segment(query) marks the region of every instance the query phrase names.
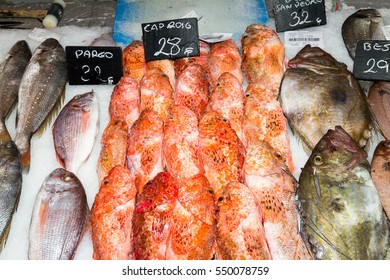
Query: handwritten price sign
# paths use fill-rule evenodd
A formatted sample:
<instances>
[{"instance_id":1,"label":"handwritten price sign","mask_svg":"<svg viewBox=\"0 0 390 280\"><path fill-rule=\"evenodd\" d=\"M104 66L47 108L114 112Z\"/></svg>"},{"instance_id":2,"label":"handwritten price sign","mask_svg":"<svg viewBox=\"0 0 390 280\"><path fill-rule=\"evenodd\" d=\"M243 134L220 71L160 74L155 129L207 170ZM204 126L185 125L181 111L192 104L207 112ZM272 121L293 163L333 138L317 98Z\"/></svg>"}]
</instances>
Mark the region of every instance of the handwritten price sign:
<instances>
[{"instance_id":1,"label":"handwritten price sign","mask_svg":"<svg viewBox=\"0 0 390 280\"><path fill-rule=\"evenodd\" d=\"M326 0L273 0L273 10L275 15L276 31L281 32L291 30L295 30L313 26L324 25L326 24L325 4L324 1Z\"/></svg>"},{"instance_id":2,"label":"handwritten price sign","mask_svg":"<svg viewBox=\"0 0 390 280\"><path fill-rule=\"evenodd\" d=\"M119 81L123 74L122 69L122 51L120 47L104 47L70 46L65 47L66 52L68 69L69 84L72 85L95 84L115 84Z\"/></svg>"},{"instance_id":3,"label":"handwritten price sign","mask_svg":"<svg viewBox=\"0 0 390 280\"><path fill-rule=\"evenodd\" d=\"M142 36L145 52L145 57L146 61L165 59L169 59L185 57L196 56L200 55L199 42L199 37L197 19L195 18L185 18L179 19L148 23L142 23Z\"/></svg>"},{"instance_id":4,"label":"handwritten price sign","mask_svg":"<svg viewBox=\"0 0 390 280\"><path fill-rule=\"evenodd\" d=\"M381 80L390 81L390 41L380 40L375 41L363 40L358 42L356 50L356 54L354 62L353 72L356 78L366 80Z\"/></svg>"}]
</instances>

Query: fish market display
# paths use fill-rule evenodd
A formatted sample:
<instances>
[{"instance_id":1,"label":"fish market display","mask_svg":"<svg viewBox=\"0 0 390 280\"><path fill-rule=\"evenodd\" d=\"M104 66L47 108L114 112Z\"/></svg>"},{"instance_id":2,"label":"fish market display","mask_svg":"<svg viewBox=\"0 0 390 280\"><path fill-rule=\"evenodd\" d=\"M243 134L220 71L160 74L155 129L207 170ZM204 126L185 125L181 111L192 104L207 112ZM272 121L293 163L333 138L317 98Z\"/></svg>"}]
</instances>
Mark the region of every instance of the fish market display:
<instances>
[{"instance_id":1,"label":"fish market display","mask_svg":"<svg viewBox=\"0 0 390 280\"><path fill-rule=\"evenodd\" d=\"M248 84L245 95L243 129L245 137L245 145L248 147L260 140L266 141L277 151L282 155L290 171L294 173L294 165L290 149L290 143L287 131L287 121L280 104L276 99L273 90L268 89L257 83Z\"/></svg>"},{"instance_id":2,"label":"fish market display","mask_svg":"<svg viewBox=\"0 0 390 280\"><path fill-rule=\"evenodd\" d=\"M189 64L181 73L179 77L178 75L177 82L175 88L175 97L174 103L177 105L183 105L194 111L199 120L206 108L207 104L209 100L209 85L206 73L202 66L198 64Z\"/></svg>"},{"instance_id":3,"label":"fish market display","mask_svg":"<svg viewBox=\"0 0 390 280\"><path fill-rule=\"evenodd\" d=\"M133 178L128 169L119 165L111 169L109 173L101 183L99 191L96 196L91 211L91 237L93 244L93 258L106 260L111 259L124 260L129 259L132 251L132 220L135 204L136 189Z\"/></svg>"},{"instance_id":4,"label":"fish market display","mask_svg":"<svg viewBox=\"0 0 390 280\"><path fill-rule=\"evenodd\" d=\"M243 182L243 175L242 171L245 154L245 150L244 146L231 126L229 120L214 111L207 111L202 117L199 123L199 132L200 158L204 168L205 175L210 183L215 195L216 200L221 196L226 185L231 181Z\"/></svg>"},{"instance_id":5,"label":"fish market display","mask_svg":"<svg viewBox=\"0 0 390 280\"><path fill-rule=\"evenodd\" d=\"M141 97L140 110L141 112L146 109L151 109L157 112L161 118L165 121L167 118L172 107L174 103L174 91L170 83L167 75L163 71L158 68L153 68L148 70L142 78L140 84L140 91Z\"/></svg>"},{"instance_id":6,"label":"fish market display","mask_svg":"<svg viewBox=\"0 0 390 280\"><path fill-rule=\"evenodd\" d=\"M147 65L145 60L144 49L142 41L138 40L134 40L133 42L124 48L122 52L122 56L123 76L127 77L131 77L133 79L139 84L142 78L147 70Z\"/></svg>"},{"instance_id":7,"label":"fish market display","mask_svg":"<svg viewBox=\"0 0 390 280\"><path fill-rule=\"evenodd\" d=\"M0 140L0 254L7 240L11 225L13 215L17 209L22 188L22 172L19 152L14 142L10 139L5 139L1 135Z\"/></svg>"},{"instance_id":8,"label":"fish market display","mask_svg":"<svg viewBox=\"0 0 390 280\"><path fill-rule=\"evenodd\" d=\"M16 103L18 96L18 92L23 73L32 55L29 47L26 41L22 40L15 43L9 51L4 59L0 65L0 98L1 102L0 111L0 138L7 136L10 137L7 129L5 126L5 121L11 112L12 109Z\"/></svg>"},{"instance_id":9,"label":"fish market display","mask_svg":"<svg viewBox=\"0 0 390 280\"><path fill-rule=\"evenodd\" d=\"M133 79L129 77L123 76L120 80L115 86L110 97L109 110L110 119L119 118L124 118L126 121L129 128L138 118L140 114L140 93L137 82Z\"/></svg>"},{"instance_id":10,"label":"fish market display","mask_svg":"<svg viewBox=\"0 0 390 280\"><path fill-rule=\"evenodd\" d=\"M224 72L228 72L234 75L238 79L241 84L243 83L243 76L241 68L241 63L242 59L238 48L232 39L228 40L212 44L211 43L211 47L208 59L209 65L209 74L208 76L211 87L214 88L219 78Z\"/></svg>"},{"instance_id":11,"label":"fish market display","mask_svg":"<svg viewBox=\"0 0 390 280\"><path fill-rule=\"evenodd\" d=\"M200 161L198 156L199 144L198 140L199 136L198 123L197 117L192 110L185 106L175 105L172 109L170 117L165 125L163 141L163 149L166 166L166 170L177 180L182 181L201 173L203 173Z\"/></svg>"},{"instance_id":12,"label":"fish market display","mask_svg":"<svg viewBox=\"0 0 390 280\"><path fill-rule=\"evenodd\" d=\"M360 147L364 147L370 137L370 130L372 126L372 120L369 107L365 95L356 79L347 69L347 66L337 61L329 54L318 47L313 47L306 45L294 58L290 60L282 81L279 98L291 129L303 142L307 147L311 150L328 130L333 128L338 125L343 127L344 130L358 143Z\"/></svg>"},{"instance_id":13,"label":"fish market display","mask_svg":"<svg viewBox=\"0 0 390 280\"><path fill-rule=\"evenodd\" d=\"M124 119L116 118L110 120L103 132L101 140L101 148L98 160L97 174L100 185L103 180L108 174L112 168L118 165L123 166L127 166L126 161L128 137L128 133L129 129L127 123Z\"/></svg>"},{"instance_id":14,"label":"fish market display","mask_svg":"<svg viewBox=\"0 0 390 280\"><path fill-rule=\"evenodd\" d=\"M77 95L67 103L61 111L54 123L52 127L54 144L57 157L57 159L66 170L76 174L81 165L87 160L92 150L98 130L99 124L99 105L97 97L95 93L92 91L83 94Z\"/></svg>"},{"instance_id":15,"label":"fish market display","mask_svg":"<svg viewBox=\"0 0 390 280\"><path fill-rule=\"evenodd\" d=\"M287 260L312 259L299 233L299 224L297 205L295 197L296 190L295 183L290 172L282 156L265 141L258 140L247 147L247 152L244 165L244 172L245 182L248 187L253 193L264 217L264 225L265 235L272 259Z\"/></svg>"},{"instance_id":16,"label":"fish market display","mask_svg":"<svg viewBox=\"0 0 390 280\"><path fill-rule=\"evenodd\" d=\"M371 87L368 94L368 102L377 123L382 134L386 139L390 140L390 82L382 81L375 81Z\"/></svg>"},{"instance_id":17,"label":"fish market display","mask_svg":"<svg viewBox=\"0 0 390 280\"><path fill-rule=\"evenodd\" d=\"M130 130L128 137L127 160L127 165L135 179L135 183L138 193L142 193L145 184L159 173L163 171L163 158L162 143L164 131L164 123L162 118L154 111L149 109L145 109L141 113L139 118L134 123Z\"/></svg>"},{"instance_id":18,"label":"fish market display","mask_svg":"<svg viewBox=\"0 0 390 280\"><path fill-rule=\"evenodd\" d=\"M243 127L244 109L244 92L242 88L242 85L239 81L235 76L228 72L224 72L219 78L217 83L211 93L209 103L208 105L212 111L213 110L219 113L230 121L232 127L235 131L240 140L244 143Z\"/></svg>"},{"instance_id":19,"label":"fish market display","mask_svg":"<svg viewBox=\"0 0 390 280\"><path fill-rule=\"evenodd\" d=\"M185 180L180 181L177 185L178 189L177 201L172 214L172 222L170 226L170 235L167 246L166 255L166 259L197 260L203 260L212 259L213 255L213 247L215 240L215 234L216 226L215 222L216 216L214 198L213 192L206 177L199 174Z\"/></svg>"},{"instance_id":20,"label":"fish market display","mask_svg":"<svg viewBox=\"0 0 390 280\"><path fill-rule=\"evenodd\" d=\"M137 195L133 219L134 252L133 257L137 260L166 260L167 243L170 235L172 220L172 216L176 203L178 192L176 184L172 176L167 172L160 172L150 181L145 186L143 192Z\"/></svg>"},{"instance_id":21,"label":"fish market display","mask_svg":"<svg viewBox=\"0 0 390 280\"><path fill-rule=\"evenodd\" d=\"M382 17L378 10L374 9L362 9L357 11L348 17L344 22L341 29L342 35L343 40L348 52L352 59L355 57L357 42L361 40L385 40L385 37L382 31L382 28L384 25Z\"/></svg>"},{"instance_id":22,"label":"fish market display","mask_svg":"<svg viewBox=\"0 0 390 280\"><path fill-rule=\"evenodd\" d=\"M308 248L316 259L372 259L379 260L385 258L389 245L389 234L388 221L383 210L378 193L371 178L368 163L366 159L367 155L341 126L336 126L335 130L330 130L325 134L314 148L300 175L298 191L302 223L301 229L303 238Z\"/></svg>"},{"instance_id":23,"label":"fish market display","mask_svg":"<svg viewBox=\"0 0 390 280\"><path fill-rule=\"evenodd\" d=\"M217 255L218 259L231 260L264 260L271 259L271 255L268 246L265 234L262 211L255 196L251 190L245 185L236 181L231 181L224 190L222 195L217 202L218 207L217 224Z\"/></svg>"},{"instance_id":24,"label":"fish market display","mask_svg":"<svg viewBox=\"0 0 390 280\"><path fill-rule=\"evenodd\" d=\"M242 65L243 69L245 72L248 83L259 83L271 90L277 95L284 71L284 64L285 60L284 47L275 31L267 26L259 24L253 24L248 26L243 35L241 40L243 56Z\"/></svg>"},{"instance_id":25,"label":"fish market display","mask_svg":"<svg viewBox=\"0 0 390 280\"><path fill-rule=\"evenodd\" d=\"M21 81L18 95L17 122L15 142L21 154L22 167L24 172L28 172L30 165L30 143L32 135L37 132L38 128L44 129L45 123L47 123L56 111L56 104L58 109L64 96L67 77L67 73L66 58L64 49L56 39L50 38L41 43L34 52L26 68Z\"/></svg>"},{"instance_id":26,"label":"fish market display","mask_svg":"<svg viewBox=\"0 0 390 280\"><path fill-rule=\"evenodd\" d=\"M390 140L384 140L379 143L376 148L374 152L373 158L371 164L371 176L378 191L379 196L384 209L388 217L390 217Z\"/></svg>"},{"instance_id":27,"label":"fish market display","mask_svg":"<svg viewBox=\"0 0 390 280\"><path fill-rule=\"evenodd\" d=\"M59 167L47 176L37 194L30 223L28 257L31 260L68 260L73 259L79 243L85 231L89 212L85 191L83 186L79 179L72 173Z\"/></svg>"}]
</instances>

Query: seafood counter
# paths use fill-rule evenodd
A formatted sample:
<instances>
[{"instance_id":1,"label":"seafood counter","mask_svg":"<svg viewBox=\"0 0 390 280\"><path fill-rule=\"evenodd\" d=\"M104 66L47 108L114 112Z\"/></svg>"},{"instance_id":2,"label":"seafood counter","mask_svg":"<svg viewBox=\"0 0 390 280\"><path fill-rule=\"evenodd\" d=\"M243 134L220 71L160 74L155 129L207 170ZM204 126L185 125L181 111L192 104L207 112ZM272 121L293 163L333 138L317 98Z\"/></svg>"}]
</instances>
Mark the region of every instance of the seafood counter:
<instances>
[{"instance_id":1,"label":"seafood counter","mask_svg":"<svg viewBox=\"0 0 390 280\"><path fill-rule=\"evenodd\" d=\"M386 81L369 82L356 80L351 71L357 41L364 39L386 39L380 28L390 19L388 10L362 10L346 7L341 11L327 13L327 25L305 29L324 34L323 46L293 46L284 41L284 33L275 33L273 20L266 25L252 23L239 36L239 40L228 39L217 43L200 42L200 57L145 62L142 42L136 39L123 47L123 76L116 85L73 86L67 83L64 47L74 45L114 45L107 34L112 31L108 28L57 27L53 29L52 38L33 39L29 30L0 30L3 44L0 49L0 197L0 259L18 260L33 259L140 259L145 260L248 259L302 260L319 259L390 259L389 221L390 189L390 86Z\"/></svg>"}]
</instances>

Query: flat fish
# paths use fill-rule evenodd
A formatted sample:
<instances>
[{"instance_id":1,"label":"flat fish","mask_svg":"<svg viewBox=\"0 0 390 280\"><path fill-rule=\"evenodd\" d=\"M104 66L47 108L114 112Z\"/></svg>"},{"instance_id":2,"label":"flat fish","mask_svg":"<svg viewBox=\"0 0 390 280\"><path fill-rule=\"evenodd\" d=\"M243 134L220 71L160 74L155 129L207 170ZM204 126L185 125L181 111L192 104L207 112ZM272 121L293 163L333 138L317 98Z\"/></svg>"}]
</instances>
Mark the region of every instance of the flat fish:
<instances>
[{"instance_id":1,"label":"flat fish","mask_svg":"<svg viewBox=\"0 0 390 280\"><path fill-rule=\"evenodd\" d=\"M314 148L301 173L299 180L299 185L297 193L299 202L298 207L301 218L301 233L307 247L315 259L347 260L362 259L380 260L385 258L389 247L389 233L388 220L383 210L378 192L370 175L367 153L360 147L342 127L337 126L325 134Z\"/></svg>"},{"instance_id":2,"label":"flat fish","mask_svg":"<svg viewBox=\"0 0 390 280\"><path fill-rule=\"evenodd\" d=\"M291 129L303 142L311 151L317 143L328 130L332 129L336 126L342 126L345 131L358 143L360 147L364 147L371 135L370 131L372 127L372 118L366 96L352 73L348 71L346 65L337 61L329 54L317 47L313 47L306 45L294 58L289 61L288 68L285 73L282 82L280 90L279 99Z\"/></svg>"},{"instance_id":3,"label":"flat fish","mask_svg":"<svg viewBox=\"0 0 390 280\"><path fill-rule=\"evenodd\" d=\"M26 174L29 170L30 164L30 143L32 135L36 133L39 128L44 129L46 123L48 123L60 107L65 91L65 87L67 79L67 68L65 51L61 45L56 39L50 38L41 43L34 52L26 68L21 81L18 96L17 119L15 142L21 154L21 159L23 170Z\"/></svg>"},{"instance_id":4,"label":"flat fish","mask_svg":"<svg viewBox=\"0 0 390 280\"><path fill-rule=\"evenodd\" d=\"M5 126L5 121L11 112L18 99L18 92L21 80L26 67L31 57L31 51L26 41L22 40L15 43L9 51L4 59L0 65L0 98L1 102L0 109L0 138L4 136L10 137L7 129Z\"/></svg>"},{"instance_id":5,"label":"flat fish","mask_svg":"<svg viewBox=\"0 0 390 280\"><path fill-rule=\"evenodd\" d=\"M54 123L52 128L54 144L57 157L57 159L64 168L69 171L76 174L81 165L86 161L91 153L98 132L99 122L99 105L97 97L95 93L93 91L78 95L77 95L68 102L61 111Z\"/></svg>"},{"instance_id":6,"label":"flat fish","mask_svg":"<svg viewBox=\"0 0 390 280\"><path fill-rule=\"evenodd\" d=\"M22 172L19 152L15 144L12 140L0 141L0 253L5 245L9 234L13 215L17 209L22 189Z\"/></svg>"},{"instance_id":7,"label":"flat fish","mask_svg":"<svg viewBox=\"0 0 390 280\"><path fill-rule=\"evenodd\" d=\"M126 167L118 165L112 168L103 180L100 185L99 191L96 195L91 210L91 237L93 245L93 258L103 260L115 259L118 260L126 260L131 258L132 250L132 221L135 204L136 190L134 180L129 171Z\"/></svg>"},{"instance_id":8,"label":"flat fish","mask_svg":"<svg viewBox=\"0 0 390 280\"><path fill-rule=\"evenodd\" d=\"M28 259L33 260L69 260L74 258L78 245L82 238L86 228L89 212L85 191L83 186L79 179L72 173L61 168L58 168L48 175L41 186L36 197L31 219L29 233Z\"/></svg>"}]
</instances>

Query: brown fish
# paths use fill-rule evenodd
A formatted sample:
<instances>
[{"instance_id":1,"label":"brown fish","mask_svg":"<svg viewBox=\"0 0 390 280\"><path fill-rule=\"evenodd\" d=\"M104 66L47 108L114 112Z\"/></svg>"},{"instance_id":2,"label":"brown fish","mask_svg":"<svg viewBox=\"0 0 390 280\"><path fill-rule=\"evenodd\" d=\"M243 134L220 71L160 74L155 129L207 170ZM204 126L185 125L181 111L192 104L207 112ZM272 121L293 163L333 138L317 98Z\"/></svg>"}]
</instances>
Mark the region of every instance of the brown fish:
<instances>
[{"instance_id":1,"label":"brown fish","mask_svg":"<svg viewBox=\"0 0 390 280\"><path fill-rule=\"evenodd\" d=\"M371 87L368 94L368 102L381 132L384 137L388 140L390 140L390 82L382 81L375 81Z\"/></svg>"},{"instance_id":2,"label":"brown fish","mask_svg":"<svg viewBox=\"0 0 390 280\"><path fill-rule=\"evenodd\" d=\"M384 140L379 143L376 148L374 152L371 164L371 176L379 195L380 200L387 215L387 217L390 217L390 140Z\"/></svg>"},{"instance_id":3,"label":"brown fish","mask_svg":"<svg viewBox=\"0 0 390 280\"><path fill-rule=\"evenodd\" d=\"M37 132L38 128L44 129L46 123L50 122L50 117L53 117L60 105L64 96L67 77L67 72L66 57L64 49L56 39L50 38L41 43L37 48L27 66L21 81L18 96L17 119L15 142L21 154L22 167L24 172L28 172L30 165L30 143L32 135Z\"/></svg>"},{"instance_id":4,"label":"brown fish","mask_svg":"<svg viewBox=\"0 0 390 280\"><path fill-rule=\"evenodd\" d=\"M68 260L73 259L74 255L86 229L89 212L85 191L81 182L73 173L69 172L62 168L58 168L48 175L37 194L30 223L28 257L31 260Z\"/></svg>"},{"instance_id":5,"label":"brown fish","mask_svg":"<svg viewBox=\"0 0 390 280\"><path fill-rule=\"evenodd\" d=\"M336 126L342 126L353 139L362 147L364 147L371 135L372 119L368 103L365 94L351 72L349 72L345 64L338 62L328 53L317 47L313 47L306 45L294 58L289 61L289 66L284 75L280 90L279 99L291 129L303 142L311 151L325 133Z\"/></svg>"},{"instance_id":6,"label":"brown fish","mask_svg":"<svg viewBox=\"0 0 390 280\"><path fill-rule=\"evenodd\" d=\"M26 67L31 57L31 52L29 47L26 41L22 40L15 43L9 51L3 61L0 65L0 98L1 102L0 109L0 138L2 138L2 135L10 137L8 132L5 126L5 121L11 112L13 107L16 103L18 96L18 92L21 80Z\"/></svg>"}]
</instances>

